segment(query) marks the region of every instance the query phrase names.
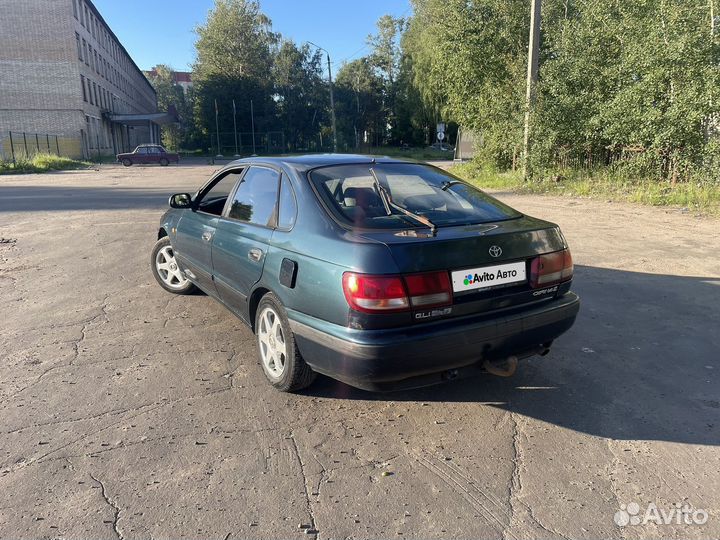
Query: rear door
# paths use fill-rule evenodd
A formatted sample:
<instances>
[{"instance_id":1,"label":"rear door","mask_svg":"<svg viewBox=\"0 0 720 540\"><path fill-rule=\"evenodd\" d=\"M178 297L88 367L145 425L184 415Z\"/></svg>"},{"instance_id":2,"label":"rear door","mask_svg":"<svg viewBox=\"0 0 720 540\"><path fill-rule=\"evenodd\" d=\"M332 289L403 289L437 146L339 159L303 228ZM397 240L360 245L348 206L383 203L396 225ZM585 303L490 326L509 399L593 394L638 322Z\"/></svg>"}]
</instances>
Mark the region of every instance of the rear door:
<instances>
[{"instance_id":1,"label":"rear door","mask_svg":"<svg viewBox=\"0 0 720 540\"><path fill-rule=\"evenodd\" d=\"M222 217L218 219L212 247L212 260L216 288L223 302L243 317L247 317L247 298L253 286L261 277L268 249L269 241L277 224L277 210L280 172L272 168L264 166L251 166L244 175L235 191L231 196Z\"/></svg>"},{"instance_id":2,"label":"rear door","mask_svg":"<svg viewBox=\"0 0 720 540\"><path fill-rule=\"evenodd\" d=\"M159 148L154 146L152 147L148 147L148 163L158 163L162 156Z\"/></svg>"}]
</instances>

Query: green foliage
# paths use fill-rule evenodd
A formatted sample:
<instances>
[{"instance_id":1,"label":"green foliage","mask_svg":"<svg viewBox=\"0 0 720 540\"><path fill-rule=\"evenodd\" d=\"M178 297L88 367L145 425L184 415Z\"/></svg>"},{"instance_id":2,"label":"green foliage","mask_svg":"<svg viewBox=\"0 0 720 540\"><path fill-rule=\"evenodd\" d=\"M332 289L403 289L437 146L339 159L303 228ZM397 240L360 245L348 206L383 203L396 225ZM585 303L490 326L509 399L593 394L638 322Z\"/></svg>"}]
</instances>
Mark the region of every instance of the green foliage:
<instances>
[{"instance_id":1,"label":"green foliage","mask_svg":"<svg viewBox=\"0 0 720 540\"><path fill-rule=\"evenodd\" d=\"M177 150L188 147L191 143L194 131L194 122L191 98L185 94L183 88L174 81L174 72L171 67L162 64L155 67L156 75L148 77L157 94L159 111L168 111L175 110L179 117L179 123L162 126L162 141L169 150Z\"/></svg>"},{"instance_id":2,"label":"green foliage","mask_svg":"<svg viewBox=\"0 0 720 540\"><path fill-rule=\"evenodd\" d=\"M286 150L292 152L312 148L320 126L327 118L327 91L322 72L322 56L319 50L312 51L308 45L298 46L291 41L284 40L274 58L273 75L275 90L277 120L282 127L287 143Z\"/></svg>"},{"instance_id":3,"label":"green foliage","mask_svg":"<svg viewBox=\"0 0 720 540\"><path fill-rule=\"evenodd\" d=\"M250 101L253 101L257 129L261 131L274 125L275 103L272 98L273 86L268 71L273 65L273 54L279 38L271 29L271 22L260 10L259 2L252 0L216 0L206 22L195 29L198 36L196 43L197 59L193 69L195 97L194 102L194 115L198 129L206 135L215 131L216 107L224 113L219 115L220 131L232 132L234 128L232 111L234 99L237 107L238 131L251 131Z\"/></svg>"},{"instance_id":4,"label":"green foliage","mask_svg":"<svg viewBox=\"0 0 720 540\"><path fill-rule=\"evenodd\" d=\"M39 173L51 171L78 169L90 167L90 163L48 153L39 153L29 158L23 158L17 159L15 164L10 160L0 160L0 174Z\"/></svg>"},{"instance_id":5,"label":"green foliage","mask_svg":"<svg viewBox=\"0 0 720 540\"><path fill-rule=\"evenodd\" d=\"M632 202L657 206L680 206L698 213L720 216L720 186L712 182L696 180L674 184L665 180L659 181L655 178L639 177L629 173L624 169L615 170L605 167L599 167L591 169L565 169L554 171L554 175L541 177L535 182L525 182L520 171L500 171L477 161L452 166L451 172L483 189L496 190L507 190L526 193L597 198L603 200Z\"/></svg>"},{"instance_id":6,"label":"green foliage","mask_svg":"<svg viewBox=\"0 0 720 540\"><path fill-rule=\"evenodd\" d=\"M343 147L348 148L356 148L365 143L378 146L383 143L387 117L383 102L384 88L384 82L382 78L376 71L369 58L364 57L343 65L337 75L335 83L336 111L339 138Z\"/></svg>"},{"instance_id":7,"label":"green foliage","mask_svg":"<svg viewBox=\"0 0 720 540\"><path fill-rule=\"evenodd\" d=\"M539 79L536 103L531 116L531 165L539 179L558 167L591 168L607 165L611 174L630 172L637 176L678 182L709 174L717 178L710 164L717 163L717 138L720 101L720 43L712 19L714 0L627 0L547 0L543 2ZM514 168L522 146L529 9L528 2L491 0L414 0L415 12L401 42L412 63L412 83L426 107L438 109L446 116L482 134L481 160L501 168Z\"/></svg>"},{"instance_id":8,"label":"green foliage","mask_svg":"<svg viewBox=\"0 0 720 540\"><path fill-rule=\"evenodd\" d=\"M518 152L522 137L525 64L524 60L527 49L526 29L529 12L525 2L500 0L414 0L415 11L402 44L413 63L414 71L413 82L428 107L438 110L444 118L453 120L468 128L482 132L484 141L482 152L490 162L504 166L510 166Z\"/></svg>"},{"instance_id":9,"label":"green foliage","mask_svg":"<svg viewBox=\"0 0 720 540\"><path fill-rule=\"evenodd\" d=\"M231 80L245 78L261 80L267 78L267 70L271 63L272 54L271 49L278 41L279 36L272 31L270 19L261 12L259 2L255 0L215 0L214 8L209 12L206 23L195 28L198 38L196 42L197 61L194 67L194 74L199 80L213 76Z\"/></svg>"}]
</instances>

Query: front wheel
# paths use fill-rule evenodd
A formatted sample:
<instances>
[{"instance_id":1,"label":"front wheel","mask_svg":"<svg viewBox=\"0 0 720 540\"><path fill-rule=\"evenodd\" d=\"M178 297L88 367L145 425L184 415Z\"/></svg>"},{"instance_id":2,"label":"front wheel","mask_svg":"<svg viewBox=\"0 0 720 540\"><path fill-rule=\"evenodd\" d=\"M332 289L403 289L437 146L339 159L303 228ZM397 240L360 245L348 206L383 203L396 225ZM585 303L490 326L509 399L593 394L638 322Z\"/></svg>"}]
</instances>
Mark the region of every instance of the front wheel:
<instances>
[{"instance_id":1,"label":"front wheel","mask_svg":"<svg viewBox=\"0 0 720 540\"><path fill-rule=\"evenodd\" d=\"M289 392L297 391L307 387L314 381L316 375L303 359L297 348L286 313L279 300L273 293L268 293L261 299L256 313L255 328L259 359L265 375L271 384L280 391Z\"/></svg>"},{"instance_id":2,"label":"front wheel","mask_svg":"<svg viewBox=\"0 0 720 540\"><path fill-rule=\"evenodd\" d=\"M177 294L190 294L196 291L195 285L186 278L181 271L175 258L174 251L169 238L166 236L157 241L152 251L151 260L151 267L154 277L163 288L168 291Z\"/></svg>"},{"instance_id":3,"label":"front wheel","mask_svg":"<svg viewBox=\"0 0 720 540\"><path fill-rule=\"evenodd\" d=\"M128 158L124 158L122 161L122 164L126 167L128 167L132 165L132 161Z\"/></svg>"},{"instance_id":4,"label":"front wheel","mask_svg":"<svg viewBox=\"0 0 720 540\"><path fill-rule=\"evenodd\" d=\"M161 158L159 162L161 166L167 166L169 165L169 161L165 158Z\"/></svg>"}]
</instances>

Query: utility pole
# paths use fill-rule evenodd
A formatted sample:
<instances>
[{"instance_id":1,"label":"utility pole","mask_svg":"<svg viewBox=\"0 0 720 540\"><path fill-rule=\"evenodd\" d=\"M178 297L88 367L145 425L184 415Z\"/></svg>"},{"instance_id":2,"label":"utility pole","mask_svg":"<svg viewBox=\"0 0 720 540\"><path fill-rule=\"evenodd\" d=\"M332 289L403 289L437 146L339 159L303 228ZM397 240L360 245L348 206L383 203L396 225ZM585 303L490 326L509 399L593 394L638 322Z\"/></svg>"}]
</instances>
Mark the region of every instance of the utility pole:
<instances>
[{"instance_id":1,"label":"utility pole","mask_svg":"<svg viewBox=\"0 0 720 540\"><path fill-rule=\"evenodd\" d=\"M325 49L314 43L308 41L307 43L325 52L327 57L328 76L330 93L331 115L333 138L333 152L337 154L337 141L336 120L334 98L334 91L331 68L331 62L329 52Z\"/></svg>"},{"instance_id":2,"label":"utility pole","mask_svg":"<svg viewBox=\"0 0 720 540\"><path fill-rule=\"evenodd\" d=\"M526 96L523 150L524 181L530 180L530 173L529 169L530 163L530 115L535 102L536 92L536 87L538 79L538 64L541 16L541 0L532 0L531 12L528 55L528 62Z\"/></svg>"},{"instance_id":3,"label":"utility pole","mask_svg":"<svg viewBox=\"0 0 720 540\"><path fill-rule=\"evenodd\" d=\"M360 116L359 92L360 82L360 78L359 73L356 78L356 86L355 90L356 96L356 111L355 134L355 147L359 149L359 136L357 128L357 123L359 122Z\"/></svg>"},{"instance_id":4,"label":"utility pole","mask_svg":"<svg viewBox=\"0 0 720 540\"><path fill-rule=\"evenodd\" d=\"M238 137L237 133L236 116L236 106L234 98L232 102L233 104L233 114L234 126L235 144L235 148L236 152L234 157L239 157L238 146Z\"/></svg>"},{"instance_id":5,"label":"utility pole","mask_svg":"<svg viewBox=\"0 0 720 540\"><path fill-rule=\"evenodd\" d=\"M216 156L216 157L221 158L223 157L221 153L220 145L219 128L219 121L218 119L219 113L217 101L215 98L215 105L216 127L216 133L218 152Z\"/></svg>"},{"instance_id":6,"label":"utility pole","mask_svg":"<svg viewBox=\"0 0 720 540\"><path fill-rule=\"evenodd\" d=\"M251 116L252 136L253 156L257 155L256 154L255 132L254 115L254 111L253 102L254 101L250 100L251 110Z\"/></svg>"}]
</instances>

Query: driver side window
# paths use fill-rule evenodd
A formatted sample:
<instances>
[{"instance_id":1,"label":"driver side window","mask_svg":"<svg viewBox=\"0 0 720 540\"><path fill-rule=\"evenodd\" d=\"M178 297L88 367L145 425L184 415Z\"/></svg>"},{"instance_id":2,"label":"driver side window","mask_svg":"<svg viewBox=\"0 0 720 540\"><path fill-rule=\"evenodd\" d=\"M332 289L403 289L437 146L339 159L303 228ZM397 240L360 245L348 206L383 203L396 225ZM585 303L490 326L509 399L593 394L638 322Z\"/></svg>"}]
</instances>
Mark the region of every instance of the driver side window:
<instances>
[{"instance_id":1,"label":"driver side window","mask_svg":"<svg viewBox=\"0 0 720 540\"><path fill-rule=\"evenodd\" d=\"M211 187L202 194L198 206L198 210L207 213L219 216L221 215L227 199L242 174L243 169L233 169L217 179Z\"/></svg>"}]
</instances>

